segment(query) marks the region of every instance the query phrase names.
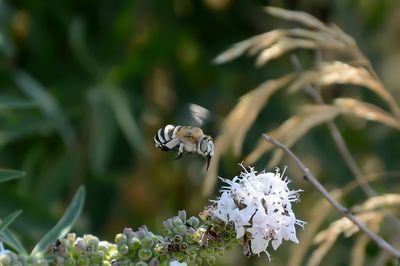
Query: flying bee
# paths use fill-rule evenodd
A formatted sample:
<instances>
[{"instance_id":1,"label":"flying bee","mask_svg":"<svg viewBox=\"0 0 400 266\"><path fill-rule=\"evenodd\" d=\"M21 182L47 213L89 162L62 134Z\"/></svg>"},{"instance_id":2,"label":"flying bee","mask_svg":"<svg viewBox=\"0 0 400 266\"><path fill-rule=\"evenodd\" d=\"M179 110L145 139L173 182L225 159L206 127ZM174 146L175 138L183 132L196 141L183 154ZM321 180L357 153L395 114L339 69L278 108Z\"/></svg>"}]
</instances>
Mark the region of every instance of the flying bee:
<instances>
[{"instance_id":1,"label":"flying bee","mask_svg":"<svg viewBox=\"0 0 400 266\"><path fill-rule=\"evenodd\" d=\"M178 151L178 155L175 159L181 158L184 152L191 153L197 153L207 158L207 171L210 164L211 159L214 154L214 146L213 139L209 136L204 134L202 129L198 127L192 126L180 126L168 125L158 130L157 134L155 134L154 139L155 146L163 151L176 150Z\"/></svg>"}]
</instances>

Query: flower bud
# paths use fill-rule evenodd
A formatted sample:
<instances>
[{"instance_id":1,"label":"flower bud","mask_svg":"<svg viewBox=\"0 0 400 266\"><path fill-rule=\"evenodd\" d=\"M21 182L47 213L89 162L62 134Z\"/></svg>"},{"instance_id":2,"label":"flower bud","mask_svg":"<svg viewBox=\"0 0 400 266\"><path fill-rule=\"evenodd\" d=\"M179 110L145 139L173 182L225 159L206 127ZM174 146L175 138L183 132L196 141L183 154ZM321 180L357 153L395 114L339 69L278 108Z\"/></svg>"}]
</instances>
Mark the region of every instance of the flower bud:
<instances>
[{"instance_id":1,"label":"flower bud","mask_svg":"<svg viewBox=\"0 0 400 266\"><path fill-rule=\"evenodd\" d=\"M142 243L138 238L134 237L133 237L128 240L128 246L130 250L134 250L138 249L142 247Z\"/></svg>"},{"instance_id":2,"label":"flower bud","mask_svg":"<svg viewBox=\"0 0 400 266\"><path fill-rule=\"evenodd\" d=\"M192 235L192 239L196 242L200 242L202 238L206 231L206 228L202 227L199 227L195 233L193 234Z\"/></svg>"},{"instance_id":3,"label":"flower bud","mask_svg":"<svg viewBox=\"0 0 400 266\"><path fill-rule=\"evenodd\" d=\"M189 244L193 244L195 242L193 238L193 234L196 233L194 232L191 234L189 234L185 236L184 241L188 243Z\"/></svg>"},{"instance_id":4,"label":"flower bud","mask_svg":"<svg viewBox=\"0 0 400 266\"><path fill-rule=\"evenodd\" d=\"M18 257L15 253L11 252L8 252L7 254L11 259L12 264L14 264L16 261L17 263Z\"/></svg>"},{"instance_id":5,"label":"flower bud","mask_svg":"<svg viewBox=\"0 0 400 266\"><path fill-rule=\"evenodd\" d=\"M198 227L200 221L199 220L197 217L193 216L191 216L188 221L189 224L193 227L197 228L197 225Z\"/></svg>"},{"instance_id":6,"label":"flower bud","mask_svg":"<svg viewBox=\"0 0 400 266\"><path fill-rule=\"evenodd\" d=\"M105 253L105 254L109 252L108 251L110 247L111 246L109 242L105 241L100 241L97 249L99 250L97 251L101 251Z\"/></svg>"},{"instance_id":7,"label":"flower bud","mask_svg":"<svg viewBox=\"0 0 400 266\"><path fill-rule=\"evenodd\" d=\"M207 249L203 248L201 250L200 248L199 255L204 258L205 257L208 255Z\"/></svg>"},{"instance_id":8,"label":"flower bud","mask_svg":"<svg viewBox=\"0 0 400 266\"><path fill-rule=\"evenodd\" d=\"M231 238L230 233L226 232L223 236L223 238L225 241L229 241Z\"/></svg>"},{"instance_id":9,"label":"flower bud","mask_svg":"<svg viewBox=\"0 0 400 266\"><path fill-rule=\"evenodd\" d=\"M181 261L184 259L185 253L180 251L178 253L177 251L174 255L176 259L176 260Z\"/></svg>"},{"instance_id":10,"label":"flower bud","mask_svg":"<svg viewBox=\"0 0 400 266\"><path fill-rule=\"evenodd\" d=\"M68 233L67 236L67 240L70 242L71 246L74 242L75 244L76 238L76 234L74 233Z\"/></svg>"},{"instance_id":11,"label":"flower bud","mask_svg":"<svg viewBox=\"0 0 400 266\"><path fill-rule=\"evenodd\" d=\"M147 236L142 239L142 243L143 247L150 248L153 246L154 242L154 241L152 236Z\"/></svg>"},{"instance_id":12,"label":"flower bud","mask_svg":"<svg viewBox=\"0 0 400 266\"><path fill-rule=\"evenodd\" d=\"M183 234L185 233L187 228L184 224L180 224L180 225L175 226L175 232L179 234Z\"/></svg>"},{"instance_id":13,"label":"flower bud","mask_svg":"<svg viewBox=\"0 0 400 266\"><path fill-rule=\"evenodd\" d=\"M10 256L7 255L9 254L3 254L1 255L0 256L0 264L3 264L1 265L6 266L11 265L12 260Z\"/></svg>"},{"instance_id":14,"label":"flower bud","mask_svg":"<svg viewBox=\"0 0 400 266\"><path fill-rule=\"evenodd\" d=\"M91 259L90 257L91 263L101 264L102 260L103 262L104 257L104 253L101 251L97 251L92 254L91 255Z\"/></svg>"},{"instance_id":15,"label":"flower bud","mask_svg":"<svg viewBox=\"0 0 400 266\"><path fill-rule=\"evenodd\" d=\"M208 222L212 221L213 217L209 212L208 210L205 210L199 214L199 216L204 222Z\"/></svg>"},{"instance_id":16,"label":"flower bud","mask_svg":"<svg viewBox=\"0 0 400 266\"><path fill-rule=\"evenodd\" d=\"M186 211L184 210L182 210L178 212L178 216L183 223L187 222L186 221L186 216L187 218L186 213Z\"/></svg>"},{"instance_id":17,"label":"flower bud","mask_svg":"<svg viewBox=\"0 0 400 266\"><path fill-rule=\"evenodd\" d=\"M197 230L193 227L189 227L187 230L187 234L191 235L195 233L196 231Z\"/></svg>"},{"instance_id":18,"label":"flower bud","mask_svg":"<svg viewBox=\"0 0 400 266\"><path fill-rule=\"evenodd\" d=\"M83 255L79 256L79 257L76 264L79 266L89 266L90 264L90 259L86 256L84 255Z\"/></svg>"},{"instance_id":19,"label":"flower bud","mask_svg":"<svg viewBox=\"0 0 400 266\"><path fill-rule=\"evenodd\" d=\"M140 260L146 261L148 260L152 257L153 253L152 255L152 250L147 248L140 248L138 252L138 256Z\"/></svg>"},{"instance_id":20,"label":"flower bud","mask_svg":"<svg viewBox=\"0 0 400 266\"><path fill-rule=\"evenodd\" d=\"M129 251L128 245L126 244L119 244L118 247L118 253L123 256L127 254Z\"/></svg>"},{"instance_id":21,"label":"flower bud","mask_svg":"<svg viewBox=\"0 0 400 266\"><path fill-rule=\"evenodd\" d=\"M99 243L99 239L96 237L92 235L86 235L85 234L84 239L86 243L86 250L89 251L93 252L97 250Z\"/></svg>"},{"instance_id":22,"label":"flower bud","mask_svg":"<svg viewBox=\"0 0 400 266\"><path fill-rule=\"evenodd\" d=\"M208 264L210 265L214 265L216 262L216 257L212 255L208 255L205 259Z\"/></svg>"},{"instance_id":23,"label":"flower bud","mask_svg":"<svg viewBox=\"0 0 400 266\"><path fill-rule=\"evenodd\" d=\"M79 250L84 251L86 250L86 244L83 238L78 237L75 243L75 245Z\"/></svg>"},{"instance_id":24,"label":"flower bud","mask_svg":"<svg viewBox=\"0 0 400 266\"><path fill-rule=\"evenodd\" d=\"M174 242L179 244L180 243L181 243L183 239L181 235L175 235L173 239Z\"/></svg>"},{"instance_id":25,"label":"flower bud","mask_svg":"<svg viewBox=\"0 0 400 266\"><path fill-rule=\"evenodd\" d=\"M159 266L160 264L159 260L156 258L152 258L149 263L148 265L151 266Z\"/></svg>"},{"instance_id":26,"label":"flower bud","mask_svg":"<svg viewBox=\"0 0 400 266\"><path fill-rule=\"evenodd\" d=\"M124 234L120 233L116 235L115 240L115 242L118 246L118 244L122 244L127 242L127 238Z\"/></svg>"},{"instance_id":27,"label":"flower bud","mask_svg":"<svg viewBox=\"0 0 400 266\"><path fill-rule=\"evenodd\" d=\"M83 252L80 248L75 245L71 247L70 250L72 254L72 255L77 256L79 256L83 254Z\"/></svg>"},{"instance_id":28,"label":"flower bud","mask_svg":"<svg viewBox=\"0 0 400 266\"><path fill-rule=\"evenodd\" d=\"M141 239L148 235L149 232L148 231L147 227L144 225L140 227L136 233L138 238Z\"/></svg>"},{"instance_id":29,"label":"flower bud","mask_svg":"<svg viewBox=\"0 0 400 266\"><path fill-rule=\"evenodd\" d=\"M136 237L136 233L131 229L133 228L124 228L123 233L128 239L133 238L131 237Z\"/></svg>"},{"instance_id":30,"label":"flower bud","mask_svg":"<svg viewBox=\"0 0 400 266\"><path fill-rule=\"evenodd\" d=\"M173 232L172 231L168 229L164 229L162 232L162 234L166 237L172 237L173 236Z\"/></svg>"},{"instance_id":31,"label":"flower bud","mask_svg":"<svg viewBox=\"0 0 400 266\"><path fill-rule=\"evenodd\" d=\"M182 242L181 244L180 242L179 249L181 251L186 251L188 248L188 244L186 242Z\"/></svg>"},{"instance_id":32,"label":"flower bud","mask_svg":"<svg viewBox=\"0 0 400 266\"><path fill-rule=\"evenodd\" d=\"M159 260L160 261L165 262L170 260L170 255L166 254L162 254L158 256Z\"/></svg>"},{"instance_id":33,"label":"flower bud","mask_svg":"<svg viewBox=\"0 0 400 266\"><path fill-rule=\"evenodd\" d=\"M173 217L172 219L172 223L174 227L181 225L185 224L184 223L179 217Z\"/></svg>"},{"instance_id":34,"label":"flower bud","mask_svg":"<svg viewBox=\"0 0 400 266\"><path fill-rule=\"evenodd\" d=\"M70 257L71 258L67 258L65 261L65 264L63 265L68 266L75 266L76 264L76 262L74 258Z\"/></svg>"},{"instance_id":35,"label":"flower bud","mask_svg":"<svg viewBox=\"0 0 400 266\"><path fill-rule=\"evenodd\" d=\"M226 223L225 227L225 231L226 231L230 232L234 230L234 224L233 226L232 222L227 222L229 223Z\"/></svg>"},{"instance_id":36,"label":"flower bud","mask_svg":"<svg viewBox=\"0 0 400 266\"><path fill-rule=\"evenodd\" d=\"M167 220L163 222L165 228L169 230L173 230L173 227L172 220L170 219Z\"/></svg>"},{"instance_id":37,"label":"flower bud","mask_svg":"<svg viewBox=\"0 0 400 266\"><path fill-rule=\"evenodd\" d=\"M220 228L222 227L217 224L213 224L215 225L212 225L211 230L212 231L218 234L221 233L222 229Z\"/></svg>"},{"instance_id":38,"label":"flower bud","mask_svg":"<svg viewBox=\"0 0 400 266\"><path fill-rule=\"evenodd\" d=\"M164 245L162 244L157 244L154 249L155 252L160 255L166 252L166 249Z\"/></svg>"}]
</instances>

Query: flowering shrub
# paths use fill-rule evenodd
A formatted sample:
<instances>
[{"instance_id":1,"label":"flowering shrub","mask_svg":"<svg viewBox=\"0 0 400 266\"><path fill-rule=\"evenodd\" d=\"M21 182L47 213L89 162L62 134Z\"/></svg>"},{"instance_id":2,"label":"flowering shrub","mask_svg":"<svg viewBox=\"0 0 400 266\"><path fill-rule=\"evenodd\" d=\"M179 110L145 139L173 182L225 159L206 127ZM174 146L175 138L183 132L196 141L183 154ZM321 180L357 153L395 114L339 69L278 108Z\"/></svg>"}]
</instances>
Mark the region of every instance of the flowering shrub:
<instances>
[{"instance_id":1,"label":"flowering shrub","mask_svg":"<svg viewBox=\"0 0 400 266\"><path fill-rule=\"evenodd\" d=\"M164 222L165 229L160 236L150 232L144 225L136 231L126 227L123 232L116 235L114 243L99 240L96 236L86 235L79 237L72 233L59 240L48 248L45 256L30 256L18 255L8 250L3 250L0 255L0 265L4 266L13 265L127 265L145 266L168 265L174 266L183 265L200 265L204 262L210 265L216 264L216 255L221 255L235 244L243 244L244 253L248 256L265 252L270 257L267 248L270 242L276 250L284 240L290 240L297 243L295 224L303 227L304 222L296 219L291 207L291 203L298 201L300 190L289 190L288 185L289 181L278 169L274 172L265 172L257 173L252 167L247 171L245 167L243 172L231 180L227 179L221 179L228 185L221 188L221 196L203 211L199 215L201 219L194 216L187 218L185 211L180 211L178 215L169 219Z\"/></svg>"}]
</instances>

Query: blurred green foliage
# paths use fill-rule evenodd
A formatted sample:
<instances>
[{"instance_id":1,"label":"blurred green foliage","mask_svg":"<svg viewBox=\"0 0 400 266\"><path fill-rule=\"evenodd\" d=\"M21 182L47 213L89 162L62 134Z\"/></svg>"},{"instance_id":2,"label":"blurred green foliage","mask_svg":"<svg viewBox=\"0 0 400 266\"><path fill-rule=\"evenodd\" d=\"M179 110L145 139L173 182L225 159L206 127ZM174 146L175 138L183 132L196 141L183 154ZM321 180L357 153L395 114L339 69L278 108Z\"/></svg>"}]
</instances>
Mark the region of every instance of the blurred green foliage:
<instances>
[{"instance_id":1,"label":"blurred green foliage","mask_svg":"<svg viewBox=\"0 0 400 266\"><path fill-rule=\"evenodd\" d=\"M396 1L236 1L232 0L114 1L19 1L1 0L0 6L0 168L23 170L26 174L22 179L0 184L0 217L4 217L18 209L25 210L11 226L29 252L61 216L78 187L83 184L88 190L83 214L74 230L81 233L91 233L108 240L125 226L136 227L146 223L155 232L162 229L161 221L176 214L179 209L185 209L190 213L197 213L208 201L199 194L202 183L204 160L192 155L175 162L173 153L163 153L153 147L153 133L166 124L184 124L188 103L194 102L211 110L216 116L224 117L235 104L240 96L268 78L274 78L293 70L288 56L280 59L261 69L254 69L250 59L241 59L223 66L212 65L211 61L220 52L233 43L275 27L281 23L263 13L259 5L272 5L309 12L324 21L332 21L354 37L379 70L393 63L390 59L400 54L400 45L387 45L387 41L400 43L397 20L393 18L400 13L400 4ZM393 133L380 125L369 127L366 133L360 123L349 127L342 126L344 136L355 156L366 170L395 170L399 163L400 140ZM314 131L296 147L330 188L338 187L353 180L337 153L325 128ZM276 126L289 116L295 103L307 101L283 95L275 98L260 115L245 141L244 152L252 150L261 133ZM220 175L226 177L236 175L240 169L237 165L242 159L227 155L221 161ZM395 74L382 76L399 97L400 82ZM276 265L285 260L282 249L273 255ZM311 191L304 201L310 203L318 197ZM389 189L391 182L380 183L379 189ZM307 65L308 52L298 54ZM355 193L348 201L354 203L360 196ZM219 125L216 118L211 128L217 129ZM266 159L257 166L265 167ZM344 119L338 123L347 125Z\"/></svg>"}]
</instances>

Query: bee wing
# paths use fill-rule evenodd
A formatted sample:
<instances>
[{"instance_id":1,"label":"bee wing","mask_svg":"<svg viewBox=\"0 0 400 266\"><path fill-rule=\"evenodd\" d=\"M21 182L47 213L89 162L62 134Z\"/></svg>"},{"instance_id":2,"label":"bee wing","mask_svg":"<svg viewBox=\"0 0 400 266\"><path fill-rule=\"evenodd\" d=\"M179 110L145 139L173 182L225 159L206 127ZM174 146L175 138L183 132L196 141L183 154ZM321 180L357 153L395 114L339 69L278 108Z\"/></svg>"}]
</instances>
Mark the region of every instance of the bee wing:
<instances>
[{"instance_id":1,"label":"bee wing","mask_svg":"<svg viewBox=\"0 0 400 266\"><path fill-rule=\"evenodd\" d=\"M211 112L207 109L197 104L191 103L190 102L189 107L190 113L193 120L194 120L194 124L192 125L195 125L199 127L203 126L207 119L208 120L209 120L211 116Z\"/></svg>"},{"instance_id":2,"label":"bee wing","mask_svg":"<svg viewBox=\"0 0 400 266\"><path fill-rule=\"evenodd\" d=\"M212 112L206 108L200 105L194 103L190 103L183 108L182 112L181 110L181 115L179 119L181 124L193 126L200 127L206 135L210 135L214 137L222 134L221 126L223 122L223 119Z\"/></svg>"}]
</instances>

